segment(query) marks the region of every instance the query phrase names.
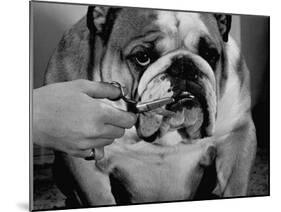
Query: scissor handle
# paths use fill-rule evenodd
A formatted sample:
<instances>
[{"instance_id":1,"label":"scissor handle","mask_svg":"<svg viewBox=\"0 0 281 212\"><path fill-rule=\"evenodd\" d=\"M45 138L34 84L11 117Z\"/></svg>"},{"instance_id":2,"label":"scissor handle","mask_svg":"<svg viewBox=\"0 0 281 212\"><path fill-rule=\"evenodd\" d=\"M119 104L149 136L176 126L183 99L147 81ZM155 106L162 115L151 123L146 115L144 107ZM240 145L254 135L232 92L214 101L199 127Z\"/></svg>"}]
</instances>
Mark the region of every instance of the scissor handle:
<instances>
[{"instance_id":1,"label":"scissor handle","mask_svg":"<svg viewBox=\"0 0 281 212\"><path fill-rule=\"evenodd\" d=\"M136 104L137 102L133 100L126 97L125 94L124 88L119 82L113 81L109 84L111 84L116 87L119 88L121 94L120 95L120 99L121 99L128 103L132 104Z\"/></svg>"},{"instance_id":2,"label":"scissor handle","mask_svg":"<svg viewBox=\"0 0 281 212\"><path fill-rule=\"evenodd\" d=\"M118 82L114 81L113 81L109 84L111 84L116 87L119 88L121 95L120 93L120 98L126 97L125 96L125 94L123 86Z\"/></svg>"}]
</instances>

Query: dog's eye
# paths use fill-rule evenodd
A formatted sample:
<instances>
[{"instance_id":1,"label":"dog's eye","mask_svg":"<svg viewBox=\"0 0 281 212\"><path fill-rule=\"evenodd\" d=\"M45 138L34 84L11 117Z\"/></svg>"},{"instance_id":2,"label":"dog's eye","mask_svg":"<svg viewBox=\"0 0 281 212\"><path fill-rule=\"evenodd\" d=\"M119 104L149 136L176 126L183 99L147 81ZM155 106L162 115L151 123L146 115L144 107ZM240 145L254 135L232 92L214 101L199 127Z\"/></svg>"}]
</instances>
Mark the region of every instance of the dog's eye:
<instances>
[{"instance_id":1,"label":"dog's eye","mask_svg":"<svg viewBox=\"0 0 281 212\"><path fill-rule=\"evenodd\" d=\"M138 52L137 52L134 56L136 63L141 66L146 66L150 64L151 60L150 56L149 55L146 51L140 51Z\"/></svg>"},{"instance_id":2,"label":"dog's eye","mask_svg":"<svg viewBox=\"0 0 281 212\"><path fill-rule=\"evenodd\" d=\"M209 42L205 41L207 40L202 38L199 42L199 55L205 59L213 69L215 69L217 61L219 60L220 55L217 49L214 45L210 45Z\"/></svg>"},{"instance_id":3,"label":"dog's eye","mask_svg":"<svg viewBox=\"0 0 281 212\"><path fill-rule=\"evenodd\" d=\"M218 49L212 48L208 48L210 49L204 49L206 50L201 52L201 56L208 62L213 69L214 69L218 60L220 56L217 50Z\"/></svg>"},{"instance_id":4,"label":"dog's eye","mask_svg":"<svg viewBox=\"0 0 281 212\"><path fill-rule=\"evenodd\" d=\"M218 59L219 55L216 49L215 48L211 48L211 50L210 48L208 52L207 50L207 56L208 56L210 60L216 61Z\"/></svg>"}]
</instances>

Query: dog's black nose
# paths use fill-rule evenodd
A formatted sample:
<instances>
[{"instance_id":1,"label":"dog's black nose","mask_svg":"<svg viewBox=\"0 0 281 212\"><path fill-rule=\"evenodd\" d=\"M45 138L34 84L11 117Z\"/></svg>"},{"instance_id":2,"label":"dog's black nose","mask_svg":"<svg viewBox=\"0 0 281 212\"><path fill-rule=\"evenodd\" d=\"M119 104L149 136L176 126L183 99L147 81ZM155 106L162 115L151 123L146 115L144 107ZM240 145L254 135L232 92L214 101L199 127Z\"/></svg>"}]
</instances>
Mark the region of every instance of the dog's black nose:
<instances>
[{"instance_id":1,"label":"dog's black nose","mask_svg":"<svg viewBox=\"0 0 281 212\"><path fill-rule=\"evenodd\" d=\"M168 69L167 71L170 76L174 77L181 78L184 80L196 80L198 77L198 69L194 63L191 59L183 56L179 56L181 57L174 58L171 65Z\"/></svg>"}]
</instances>

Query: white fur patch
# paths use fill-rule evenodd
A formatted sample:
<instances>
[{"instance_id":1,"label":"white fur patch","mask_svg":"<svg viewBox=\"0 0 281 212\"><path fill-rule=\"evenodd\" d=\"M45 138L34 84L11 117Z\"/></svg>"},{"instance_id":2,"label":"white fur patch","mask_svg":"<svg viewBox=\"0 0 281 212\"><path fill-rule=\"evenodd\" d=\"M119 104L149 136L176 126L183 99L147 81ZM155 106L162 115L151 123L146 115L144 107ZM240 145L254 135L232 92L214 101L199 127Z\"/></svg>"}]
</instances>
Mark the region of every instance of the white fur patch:
<instances>
[{"instance_id":1,"label":"white fur patch","mask_svg":"<svg viewBox=\"0 0 281 212\"><path fill-rule=\"evenodd\" d=\"M199 38L198 34L204 32L208 34L208 30L204 23L200 18L200 15L197 13L182 12L166 11L158 11L158 17L156 23L167 36L162 39L159 44L163 50L167 52L176 48L182 47L180 46L183 45L191 51L196 51L195 46Z\"/></svg>"},{"instance_id":2,"label":"white fur patch","mask_svg":"<svg viewBox=\"0 0 281 212\"><path fill-rule=\"evenodd\" d=\"M226 89L224 94L222 98L218 104L218 114L215 127L215 136L224 135L231 131L237 122L242 118L245 113L245 105L248 105L241 99L240 86L240 82L238 76L236 72L237 69L236 64L239 59L240 55L240 51L237 45L234 40L230 37L228 42L226 45L226 50L228 57L228 66L227 70L229 75L226 84ZM246 98L244 101L248 101Z\"/></svg>"},{"instance_id":3,"label":"white fur patch","mask_svg":"<svg viewBox=\"0 0 281 212\"><path fill-rule=\"evenodd\" d=\"M179 133L177 132L179 131L172 131L174 132L169 132L164 135L164 136L157 140L154 142L162 145L165 146L171 146L181 143L183 139Z\"/></svg>"}]
</instances>

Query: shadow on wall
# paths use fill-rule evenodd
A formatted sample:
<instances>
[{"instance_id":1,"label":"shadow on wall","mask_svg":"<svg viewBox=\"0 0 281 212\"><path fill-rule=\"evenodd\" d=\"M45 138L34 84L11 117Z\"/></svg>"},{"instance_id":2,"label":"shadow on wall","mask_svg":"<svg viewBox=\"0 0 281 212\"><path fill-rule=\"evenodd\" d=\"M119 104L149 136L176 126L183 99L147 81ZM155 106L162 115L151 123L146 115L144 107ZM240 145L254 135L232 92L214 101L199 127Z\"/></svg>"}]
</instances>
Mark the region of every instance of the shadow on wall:
<instances>
[{"instance_id":1,"label":"shadow on wall","mask_svg":"<svg viewBox=\"0 0 281 212\"><path fill-rule=\"evenodd\" d=\"M49 60L64 32L68 29L82 17L86 14L87 6L76 5L66 4L59 4L40 2L33 2L33 14L34 26L33 30L34 44L34 88L42 87L43 82L44 74Z\"/></svg>"},{"instance_id":2,"label":"shadow on wall","mask_svg":"<svg viewBox=\"0 0 281 212\"><path fill-rule=\"evenodd\" d=\"M252 102L253 106L259 102L264 101L268 98L269 74L269 18L264 17L250 16L241 16L241 47L249 69L251 74L251 82Z\"/></svg>"},{"instance_id":3,"label":"shadow on wall","mask_svg":"<svg viewBox=\"0 0 281 212\"><path fill-rule=\"evenodd\" d=\"M252 112L254 121L256 127L258 146L259 146L268 151L269 149L269 119L270 115L269 108L269 77L270 73L269 64L269 18L264 17L248 16L241 16L241 43L242 51L245 57L248 66L250 70L251 78L251 84L252 104L253 108Z\"/></svg>"}]
</instances>

